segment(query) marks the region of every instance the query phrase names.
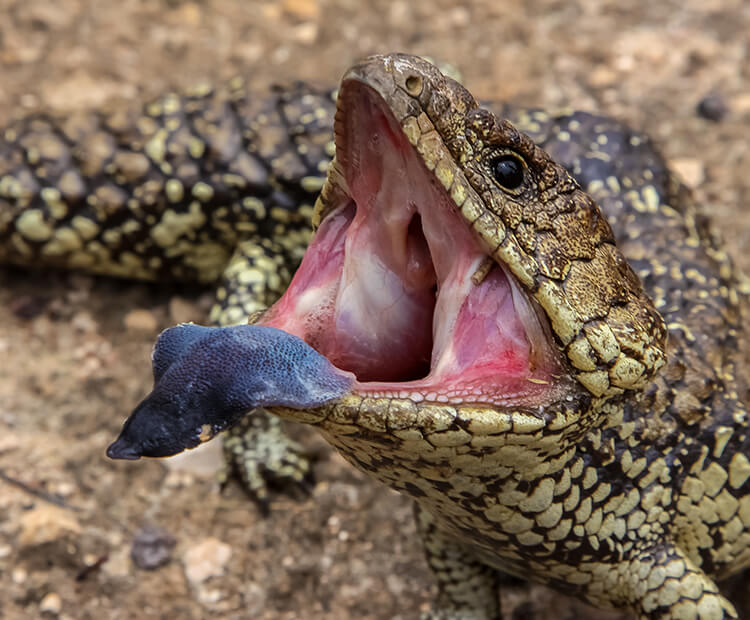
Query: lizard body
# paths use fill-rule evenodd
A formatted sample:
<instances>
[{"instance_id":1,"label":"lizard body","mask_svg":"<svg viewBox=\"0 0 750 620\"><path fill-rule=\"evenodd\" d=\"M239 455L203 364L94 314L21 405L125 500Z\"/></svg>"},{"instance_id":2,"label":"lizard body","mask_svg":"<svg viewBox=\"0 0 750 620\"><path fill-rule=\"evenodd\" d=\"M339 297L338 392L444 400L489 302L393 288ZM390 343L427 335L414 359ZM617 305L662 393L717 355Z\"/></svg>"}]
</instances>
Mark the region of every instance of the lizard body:
<instances>
[{"instance_id":1,"label":"lizard body","mask_svg":"<svg viewBox=\"0 0 750 620\"><path fill-rule=\"evenodd\" d=\"M734 573L750 563L750 471L744 383L736 368L744 300L729 258L683 186L669 173L648 139L608 119L582 113L551 114L490 104L484 112L462 88L416 58L393 56L372 59L353 69L347 78L377 91L383 115L395 114L404 135L394 143L405 152L411 143L430 175L432 188L442 186L497 265L544 310L553 347L538 358L546 376L530 375L532 385L557 383L556 390L530 387L531 403L484 395L485 401L373 389L316 410L273 409L277 414L315 425L351 462L418 501L417 522L441 588L435 618L492 618L498 615L495 569L535 578L604 606L628 607L644 618L735 618L736 612L712 580ZM269 304L284 289L308 239L301 231L312 210L294 206L315 196L332 148L329 127L334 111L330 93L297 86L238 112L247 95L203 93L196 100L167 98L118 130L110 125L90 133L109 145L98 166L74 156L89 134L60 131L42 119L5 131L0 192L6 200L1 233L4 261L82 267L136 277L185 276L208 280L225 273L214 320L226 325ZM494 187L485 164L512 152L533 172L519 195ZM331 171L314 217L321 233L352 180L340 158ZM190 257L196 248L214 244L213 260L174 261L169 249L177 239ZM141 248L109 231L132 220L132 212L140 215ZM62 228L73 247L58 253L49 250ZM34 140L56 133L61 151L48 151ZM508 118L550 154L551 159L530 140L498 118ZM131 155L130 166L118 164L114 144ZM261 321L283 323L283 312L271 310ZM567 168L594 200L583 194L555 161ZM134 203L111 198L113 189L135 197ZM178 136L187 127L199 135Z\"/></svg>"}]
</instances>

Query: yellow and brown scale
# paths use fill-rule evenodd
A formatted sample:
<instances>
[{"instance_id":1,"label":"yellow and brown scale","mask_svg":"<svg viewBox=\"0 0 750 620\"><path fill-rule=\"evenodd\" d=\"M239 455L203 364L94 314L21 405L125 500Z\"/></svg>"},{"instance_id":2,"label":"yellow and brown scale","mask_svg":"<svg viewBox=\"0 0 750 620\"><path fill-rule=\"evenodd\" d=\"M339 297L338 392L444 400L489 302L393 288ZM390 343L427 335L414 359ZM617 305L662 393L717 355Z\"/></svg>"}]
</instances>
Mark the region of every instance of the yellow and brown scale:
<instances>
[{"instance_id":1,"label":"yellow and brown scale","mask_svg":"<svg viewBox=\"0 0 750 620\"><path fill-rule=\"evenodd\" d=\"M491 408L352 397L321 411L278 413L317 427L354 464L418 500L418 526L441 588L435 618L494 618L499 614L495 568L546 582L600 605L632 608L642 618L737 618L714 582L750 564L750 450L744 380L737 371L745 299L727 253L685 187L671 175L648 138L610 119L579 112L552 113L487 103L475 119L475 147L489 124L540 170L549 184L497 205L476 171L473 188L485 208L468 217L473 204L458 204L479 234L496 241L496 254L542 305L582 389L554 413L523 411L499 413ZM220 280L214 322L229 325L270 304L284 290L306 247L313 203L334 150L331 132L335 110L332 94L299 84L257 98L237 80L224 90L166 97L139 110L59 120L38 117L22 119L5 130L0 150L0 261L86 270L127 277ZM451 147L450 108L470 96L420 61L404 60L420 80L415 115L398 118L418 152L421 136L434 130ZM247 484L263 499L266 493L256 465L263 453L252 445L276 423L258 413L228 445ZM470 171L471 159L456 146L450 160L429 162L429 147L419 153L455 201L459 193L450 164ZM290 449L282 477L302 479L310 466ZM567 180L563 166L580 185ZM400 88L408 95L414 81Z\"/></svg>"}]
</instances>

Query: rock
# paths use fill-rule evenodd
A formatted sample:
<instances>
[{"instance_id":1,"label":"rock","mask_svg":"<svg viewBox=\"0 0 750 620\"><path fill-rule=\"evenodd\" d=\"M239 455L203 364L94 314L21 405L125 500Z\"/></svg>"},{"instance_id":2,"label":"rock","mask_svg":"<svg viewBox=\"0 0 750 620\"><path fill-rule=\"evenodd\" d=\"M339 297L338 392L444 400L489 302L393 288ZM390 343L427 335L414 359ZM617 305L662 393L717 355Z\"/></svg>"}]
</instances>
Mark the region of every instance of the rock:
<instances>
[{"instance_id":1,"label":"rock","mask_svg":"<svg viewBox=\"0 0 750 620\"><path fill-rule=\"evenodd\" d=\"M284 12L302 20L316 20L320 15L321 9L317 0L283 0L282 4Z\"/></svg>"},{"instance_id":2,"label":"rock","mask_svg":"<svg viewBox=\"0 0 750 620\"><path fill-rule=\"evenodd\" d=\"M41 614L48 614L56 616L59 614L62 608L62 602L61 598L57 593L51 592L44 596L40 603L39 608Z\"/></svg>"},{"instance_id":3,"label":"rock","mask_svg":"<svg viewBox=\"0 0 750 620\"><path fill-rule=\"evenodd\" d=\"M266 606L267 598L266 588L255 582L250 582L245 588L244 594L245 610L249 617L261 617Z\"/></svg>"},{"instance_id":4,"label":"rock","mask_svg":"<svg viewBox=\"0 0 750 620\"><path fill-rule=\"evenodd\" d=\"M223 599L223 594L221 590L215 589L199 588L197 597L200 602L204 605L212 605L218 602Z\"/></svg>"},{"instance_id":5,"label":"rock","mask_svg":"<svg viewBox=\"0 0 750 620\"><path fill-rule=\"evenodd\" d=\"M739 114L746 114L750 112L750 92L746 92L744 93L740 93L731 97L730 101L730 105L731 109L735 111Z\"/></svg>"},{"instance_id":6,"label":"rock","mask_svg":"<svg viewBox=\"0 0 750 620\"><path fill-rule=\"evenodd\" d=\"M469 26L471 23L471 14L466 6L457 6L448 12L448 17L452 26L461 28Z\"/></svg>"},{"instance_id":7,"label":"rock","mask_svg":"<svg viewBox=\"0 0 750 620\"><path fill-rule=\"evenodd\" d=\"M151 311L143 309L134 309L127 313L124 318L124 322L125 326L128 331L147 332L155 332L158 327L158 321Z\"/></svg>"},{"instance_id":8,"label":"rock","mask_svg":"<svg viewBox=\"0 0 750 620\"><path fill-rule=\"evenodd\" d=\"M126 547L112 552L102 566L102 570L107 576L115 578L120 578L128 576L131 571L130 555Z\"/></svg>"},{"instance_id":9,"label":"rock","mask_svg":"<svg viewBox=\"0 0 750 620\"><path fill-rule=\"evenodd\" d=\"M54 494L61 497L66 498L70 497L78 489L74 483L67 481L61 481L59 482L50 484L50 491Z\"/></svg>"},{"instance_id":10,"label":"rock","mask_svg":"<svg viewBox=\"0 0 750 620\"><path fill-rule=\"evenodd\" d=\"M209 537L186 550L183 557L184 569L188 580L196 588L210 578L223 575L227 564L231 558L232 550L230 546L213 537Z\"/></svg>"},{"instance_id":11,"label":"rock","mask_svg":"<svg viewBox=\"0 0 750 620\"><path fill-rule=\"evenodd\" d=\"M76 536L80 534L81 528L77 520L69 511L50 505L44 505L33 509L23 514L20 520L21 529L18 540L21 549L37 546L58 541L71 535Z\"/></svg>"},{"instance_id":12,"label":"rock","mask_svg":"<svg viewBox=\"0 0 750 620\"><path fill-rule=\"evenodd\" d=\"M161 528L154 526L146 526L138 531L133 541L130 555L133 562L138 568L145 570L154 570L168 563L171 559L173 550L176 544L175 538Z\"/></svg>"},{"instance_id":13,"label":"rock","mask_svg":"<svg viewBox=\"0 0 750 620\"><path fill-rule=\"evenodd\" d=\"M40 315L46 308L50 300L42 296L36 295L22 295L14 298L11 298L7 305L13 315L22 320L30 320Z\"/></svg>"},{"instance_id":14,"label":"rock","mask_svg":"<svg viewBox=\"0 0 750 620\"><path fill-rule=\"evenodd\" d=\"M319 29L317 22L306 22L294 27L292 30L292 37L298 42L304 45L310 45L317 41Z\"/></svg>"},{"instance_id":15,"label":"rock","mask_svg":"<svg viewBox=\"0 0 750 620\"><path fill-rule=\"evenodd\" d=\"M685 183L691 188L695 188L701 185L705 179L705 171L703 163L699 160L694 158L676 158L669 161L670 167L675 170Z\"/></svg>"},{"instance_id":16,"label":"rock","mask_svg":"<svg viewBox=\"0 0 750 620\"><path fill-rule=\"evenodd\" d=\"M200 6L193 2L188 2L175 9L174 16L179 23L185 24L191 26L196 26L200 24L202 16Z\"/></svg>"},{"instance_id":17,"label":"rock","mask_svg":"<svg viewBox=\"0 0 750 620\"><path fill-rule=\"evenodd\" d=\"M593 87L598 88L610 86L618 81L618 73L610 68L609 66L602 64L595 67L588 75L588 83Z\"/></svg>"},{"instance_id":18,"label":"rock","mask_svg":"<svg viewBox=\"0 0 750 620\"><path fill-rule=\"evenodd\" d=\"M74 314L71 320L71 325L78 331L84 333L92 333L98 330L98 324L91 314L91 313L85 310L82 310Z\"/></svg>"},{"instance_id":19,"label":"rock","mask_svg":"<svg viewBox=\"0 0 750 620\"><path fill-rule=\"evenodd\" d=\"M13 569L11 575L11 579L14 584L20 585L25 583L28 577L28 572L22 567L17 567Z\"/></svg>"},{"instance_id":20,"label":"rock","mask_svg":"<svg viewBox=\"0 0 750 620\"><path fill-rule=\"evenodd\" d=\"M707 95L698 103L696 108L697 114L701 117L715 122L719 122L724 119L729 112L729 107L725 97L720 92L712 92Z\"/></svg>"}]
</instances>

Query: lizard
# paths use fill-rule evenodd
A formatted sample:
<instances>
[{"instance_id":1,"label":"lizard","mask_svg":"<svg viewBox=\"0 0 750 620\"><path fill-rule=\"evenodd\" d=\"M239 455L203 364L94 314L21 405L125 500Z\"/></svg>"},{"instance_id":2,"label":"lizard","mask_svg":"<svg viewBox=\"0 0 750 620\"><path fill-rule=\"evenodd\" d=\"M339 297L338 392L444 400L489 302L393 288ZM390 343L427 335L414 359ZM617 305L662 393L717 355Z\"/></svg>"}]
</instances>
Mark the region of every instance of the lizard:
<instances>
[{"instance_id":1,"label":"lizard","mask_svg":"<svg viewBox=\"0 0 750 620\"><path fill-rule=\"evenodd\" d=\"M466 90L420 59L394 55L372 58L351 69L342 83L334 126L335 144L317 143L334 160L312 216L318 230L302 264L284 297L255 321L302 335L335 363L354 372L360 383L359 391L333 405L304 410L270 408L276 414L314 425L356 465L416 500L418 526L440 587L433 618L498 618L498 570L543 581L600 605L630 608L641 618L737 618L737 613L714 583L748 565L748 466L744 383L736 372L743 299L729 257L683 185L671 175L648 139L612 120L579 112L555 114L491 104L480 106ZM376 310L368 320L387 324L382 344L357 313L345 313L354 332L318 330L303 314L305 292L325 299L347 271L350 284L378 308L404 301L395 317ZM384 288L367 290L368 278L357 278L357 263L377 267L384 259L395 278ZM494 317L500 308L508 325L492 322L499 335L477 338L470 327ZM347 264L340 239L364 253ZM377 240L406 239L386 254ZM38 214L14 233L37 229ZM466 298L472 320L460 316ZM31 255L49 239L31 244ZM389 382L404 383L395 394ZM453 380L456 390L440 393Z\"/></svg>"}]
</instances>

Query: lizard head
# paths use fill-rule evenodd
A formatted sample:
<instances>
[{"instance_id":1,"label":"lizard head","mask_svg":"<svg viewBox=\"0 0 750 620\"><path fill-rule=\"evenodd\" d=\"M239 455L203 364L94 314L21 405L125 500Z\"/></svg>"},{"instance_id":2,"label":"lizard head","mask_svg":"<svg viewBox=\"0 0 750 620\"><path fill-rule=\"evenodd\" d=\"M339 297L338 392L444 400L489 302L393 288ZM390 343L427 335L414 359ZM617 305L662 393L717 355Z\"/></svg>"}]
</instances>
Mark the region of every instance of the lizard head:
<instances>
[{"instance_id":1,"label":"lizard head","mask_svg":"<svg viewBox=\"0 0 750 620\"><path fill-rule=\"evenodd\" d=\"M594 202L565 170L512 125L482 108L466 89L420 58L397 54L369 58L347 71L340 87L335 125L336 154L315 211L316 234L287 292L259 321L300 337L340 368L356 375L354 395L359 411L369 403L445 403L548 419L602 404L628 391L643 388L664 363L666 333L662 319L644 293L641 284L616 247L612 230Z\"/></svg>"},{"instance_id":2,"label":"lizard head","mask_svg":"<svg viewBox=\"0 0 750 620\"><path fill-rule=\"evenodd\" d=\"M313 216L316 233L286 293L250 327L223 328L177 327L162 334L153 352L155 389L135 411L108 452L114 459L169 455L202 442L232 424L253 407L264 406L285 417L318 425L341 450L366 468L374 453L356 442L387 444L398 457L444 458L438 447L453 449L467 443L490 450L510 441L533 447L524 458L519 450L494 455L511 468L526 467L549 450L564 448L613 409L605 406L624 394L644 388L664 363L665 326L614 242L613 233L594 202L558 164L512 125L483 109L465 89L422 59L401 55L371 57L349 70L341 84L335 121L335 155ZM388 482L390 469L381 462L370 468Z\"/></svg>"}]
</instances>

